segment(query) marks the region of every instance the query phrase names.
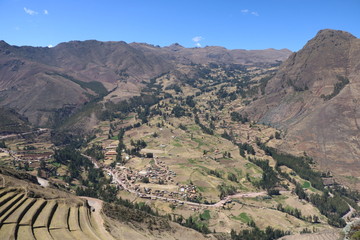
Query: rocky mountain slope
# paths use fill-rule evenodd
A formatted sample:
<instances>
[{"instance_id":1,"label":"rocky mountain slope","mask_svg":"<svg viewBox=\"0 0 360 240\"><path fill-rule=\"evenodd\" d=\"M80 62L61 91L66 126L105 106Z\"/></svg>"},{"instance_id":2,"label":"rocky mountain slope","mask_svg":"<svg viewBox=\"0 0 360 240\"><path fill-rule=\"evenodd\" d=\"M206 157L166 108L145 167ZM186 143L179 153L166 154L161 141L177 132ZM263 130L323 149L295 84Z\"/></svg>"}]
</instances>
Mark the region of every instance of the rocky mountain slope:
<instances>
[{"instance_id":1,"label":"rocky mountain slope","mask_svg":"<svg viewBox=\"0 0 360 240\"><path fill-rule=\"evenodd\" d=\"M115 96L119 99L139 94L139 89L143 88L143 81L148 82L152 78L164 73L178 69L182 65L187 65L208 63L227 64L266 64L284 60L292 53L287 49L279 50L272 49L251 51L241 50L229 50L219 47L194 48L190 49L184 48L177 44L162 48L146 44L118 42L101 42L92 40L82 42L78 41L62 43L53 48L29 47L20 47L8 45L5 41L0 41L0 105L12 108L29 119L35 126L52 126L64 116L68 116L85 103L97 97L106 95L108 91L113 90L111 96Z\"/></svg>"},{"instance_id":2,"label":"rocky mountain slope","mask_svg":"<svg viewBox=\"0 0 360 240\"><path fill-rule=\"evenodd\" d=\"M283 63L276 75L269 81L266 87L264 96L249 106L246 111L259 121L283 129L287 140L280 146L283 150L300 152L304 151L308 154L316 158L322 170L330 170L345 176L359 176L360 162L358 158L360 152L359 131L359 121L360 63L360 40L347 32L331 30L322 30L298 52L292 54L287 61Z\"/></svg>"}]
</instances>

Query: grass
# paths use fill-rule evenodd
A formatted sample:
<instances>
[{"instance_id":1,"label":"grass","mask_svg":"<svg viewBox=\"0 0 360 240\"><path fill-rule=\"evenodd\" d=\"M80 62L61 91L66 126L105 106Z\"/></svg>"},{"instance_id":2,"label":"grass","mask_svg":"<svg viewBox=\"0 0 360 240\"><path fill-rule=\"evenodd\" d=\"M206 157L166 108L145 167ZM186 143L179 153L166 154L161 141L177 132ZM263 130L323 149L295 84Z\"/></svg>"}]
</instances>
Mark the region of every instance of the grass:
<instances>
[{"instance_id":1,"label":"grass","mask_svg":"<svg viewBox=\"0 0 360 240\"><path fill-rule=\"evenodd\" d=\"M205 192L206 191L206 187L197 186L198 190L201 192Z\"/></svg>"},{"instance_id":2,"label":"grass","mask_svg":"<svg viewBox=\"0 0 360 240\"><path fill-rule=\"evenodd\" d=\"M256 166L252 163L246 163L245 166L247 169L253 168Z\"/></svg>"},{"instance_id":3,"label":"grass","mask_svg":"<svg viewBox=\"0 0 360 240\"><path fill-rule=\"evenodd\" d=\"M352 176L344 176L350 183L354 184L360 182L360 179L356 177Z\"/></svg>"},{"instance_id":4,"label":"grass","mask_svg":"<svg viewBox=\"0 0 360 240\"><path fill-rule=\"evenodd\" d=\"M181 144L177 142L171 144L175 147L182 147L182 144Z\"/></svg>"},{"instance_id":5,"label":"grass","mask_svg":"<svg viewBox=\"0 0 360 240\"><path fill-rule=\"evenodd\" d=\"M193 142L194 140L197 144L198 143L197 149L198 148L199 148L204 145L206 144L200 139L194 138L193 137Z\"/></svg>"},{"instance_id":6,"label":"grass","mask_svg":"<svg viewBox=\"0 0 360 240\"><path fill-rule=\"evenodd\" d=\"M241 213L237 216L233 216L232 218L236 220L238 220L242 222L247 224L251 221L252 221L251 217L246 214L248 213L243 212Z\"/></svg>"},{"instance_id":7,"label":"grass","mask_svg":"<svg viewBox=\"0 0 360 240\"><path fill-rule=\"evenodd\" d=\"M310 182L306 181L305 181L302 186L302 188L306 188L307 189L311 187L311 186Z\"/></svg>"},{"instance_id":8,"label":"grass","mask_svg":"<svg viewBox=\"0 0 360 240\"><path fill-rule=\"evenodd\" d=\"M305 181L302 186L302 188L308 189L313 192L316 192L317 190L311 186L311 183L307 181Z\"/></svg>"},{"instance_id":9,"label":"grass","mask_svg":"<svg viewBox=\"0 0 360 240\"><path fill-rule=\"evenodd\" d=\"M279 195L277 196L273 196L273 198L276 202L280 203L284 203L285 200L288 199L288 196L283 195Z\"/></svg>"},{"instance_id":10,"label":"grass","mask_svg":"<svg viewBox=\"0 0 360 240\"><path fill-rule=\"evenodd\" d=\"M200 217L203 221L204 220L208 221L211 217L210 215L210 211L208 210L204 210L204 211L201 215L200 213Z\"/></svg>"},{"instance_id":11,"label":"grass","mask_svg":"<svg viewBox=\"0 0 360 240\"><path fill-rule=\"evenodd\" d=\"M251 169L253 173L258 174L258 173L262 173L262 172L261 168L260 168L254 164L249 162L250 163L246 163L245 165L246 169L250 170Z\"/></svg>"},{"instance_id":12,"label":"grass","mask_svg":"<svg viewBox=\"0 0 360 240\"><path fill-rule=\"evenodd\" d=\"M61 167L61 164L56 162L52 162L51 164L56 167Z\"/></svg>"},{"instance_id":13,"label":"grass","mask_svg":"<svg viewBox=\"0 0 360 240\"><path fill-rule=\"evenodd\" d=\"M355 232L355 233L351 235L351 240L353 240L360 239L360 231L359 231Z\"/></svg>"},{"instance_id":14,"label":"grass","mask_svg":"<svg viewBox=\"0 0 360 240\"><path fill-rule=\"evenodd\" d=\"M188 162L192 164L198 163L197 162L197 160L193 159L188 159Z\"/></svg>"},{"instance_id":15,"label":"grass","mask_svg":"<svg viewBox=\"0 0 360 240\"><path fill-rule=\"evenodd\" d=\"M125 117L124 120L129 120L134 118L134 115L132 115Z\"/></svg>"},{"instance_id":16,"label":"grass","mask_svg":"<svg viewBox=\"0 0 360 240\"><path fill-rule=\"evenodd\" d=\"M189 130L194 131L199 131L200 129L200 127L196 125L189 125L191 126L187 126Z\"/></svg>"}]
</instances>

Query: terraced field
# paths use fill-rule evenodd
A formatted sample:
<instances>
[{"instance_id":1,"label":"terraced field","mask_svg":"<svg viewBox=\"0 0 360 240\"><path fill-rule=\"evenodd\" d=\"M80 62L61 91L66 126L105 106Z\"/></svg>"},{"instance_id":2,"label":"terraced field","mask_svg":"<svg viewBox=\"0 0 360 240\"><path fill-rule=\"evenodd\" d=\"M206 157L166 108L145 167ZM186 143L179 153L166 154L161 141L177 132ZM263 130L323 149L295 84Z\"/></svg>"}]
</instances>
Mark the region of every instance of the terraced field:
<instances>
[{"instance_id":1,"label":"terraced field","mask_svg":"<svg viewBox=\"0 0 360 240\"><path fill-rule=\"evenodd\" d=\"M286 236L279 239L280 240L336 240L341 239L340 236L339 230L333 229L335 230L328 230L316 233L308 234L299 234L290 236Z\"/></svg>"},{"instance_id":2,"label":"terraced field","mask_svg":"<svg viewBox=\"0 0 360 240\"><path fill-rule=\"evenodd\" d=\"M28 197L24 190L17 188L2 188L0 191L0 236L1 240L13 239L30 240L71 240L75 239L82 240L82 239L91 240L114 239L102 227L97 224L98 222L94 217L90 208L86 201L82 204L70 204L62 199L44 200L46 199Z\"/></svg>"}]
</instances>

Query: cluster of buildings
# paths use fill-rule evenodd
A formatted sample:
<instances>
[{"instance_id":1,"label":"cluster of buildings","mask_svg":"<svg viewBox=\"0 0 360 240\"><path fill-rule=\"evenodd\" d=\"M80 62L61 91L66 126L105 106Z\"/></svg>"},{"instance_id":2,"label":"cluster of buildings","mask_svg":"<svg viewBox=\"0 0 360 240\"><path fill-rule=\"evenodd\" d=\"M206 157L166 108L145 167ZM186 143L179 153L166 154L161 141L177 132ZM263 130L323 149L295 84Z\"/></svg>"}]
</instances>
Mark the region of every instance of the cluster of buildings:
<instances>
[{"instance_id":1,"label":"cluster of buildings","mask_svg":"<svg viewBox=\"0 0 360 240\"><path fill-rule=\"evenodd\" d=\"M137 172L136 175L137 179L141 179L148 178L149 182L151 183L160 184L164 184L173 183L174 181L173 177L175 177L176 173L170 170L166 167L163 165L153 165L149 167L148 167L144 170Z\"/></svg>"},{"instance_id":2,"label":"cluster of buildings","mask_svg":"<svg viewBox=\"0 0 360 240\"><path fill-rule=\"evenodd\" d=\"M189 201L193 201L197 200L200 196L199 192L197 191L196 186L192 185L180 185L179 188L179 193L182 198L187 200Z\"/></svg>"},{"instance_id":3,"label":"cluster of buildings","mask_svg":"<svg viewBox=\"0 0 360 240\"><path fill-rule=\"evenodd\" d=\"M150 166L143 170L139 171L133 170L123 166L116 166L116 175L119 182L122 188L131 192L136 193L139 197L143 198L152 199L158 199L166 201L173 202L179 204L184 204L183 200L184 201L192 201L196 202L200 198L200 194L195 186L191 184L185 185L177 183L174 183L174 178L176 175L176 173L167 167L164 162L160 161L156 158L153 159L154 162ZM168 184L172 184L177 186L177 191L161 190L161 185L165 185ZM153 189L146 186L147 183L158 184L160 189Z\"/></svg>"},{"instance_id":4,"label":"cluster of buildings","mask_svg":"<svg viewBox=\"0 0 360 240\"><path fill-rule=\"evenodd\" d=\"M105 151L105 160L114 160L114 158L115 158L117 154L116 149L118 145L117 141L115 141L113 142L108 145L104 147Z\"/></svg>"},{"instance_id":5,"label":"cluster of buildings","mask_svg":"<svg viewBox=\"0 0 360 240\"><path fill-rule=\"evenodd\" d=\"M178 187L178 192L163 190L154 190L145 186L142 190L139 186L136 186L136 189L138 192L139 197L146 198L154 200L158 199L183 205L185 200L186 201L190 201L198 199L200 195L197 191L195 186L191 185L182 185Z\"/></svg>"}]
</instances>

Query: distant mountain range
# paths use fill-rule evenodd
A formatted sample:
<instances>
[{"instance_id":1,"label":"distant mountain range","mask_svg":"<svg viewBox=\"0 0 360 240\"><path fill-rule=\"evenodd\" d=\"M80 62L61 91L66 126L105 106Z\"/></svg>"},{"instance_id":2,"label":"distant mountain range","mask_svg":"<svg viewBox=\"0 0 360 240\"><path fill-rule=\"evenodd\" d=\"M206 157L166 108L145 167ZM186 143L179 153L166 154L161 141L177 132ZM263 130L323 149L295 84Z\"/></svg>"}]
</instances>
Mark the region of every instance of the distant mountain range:
<instances>
[{"instance_id":1,"label":"distant mountain range","mask_svg":"<svg viewBox=\"0 0 360 240\"><path fill-rule=\"evenodd\" d=\"M67 112L72 112L95 97L106 95L108 91L113 90L119 99L138 94L144 83L161 74L177 69L182 65L217 63L218 64L259 64L274 63L285 60L292 52L286 49L280 50L269 49L265 50L228 50L221 47L185 48L177 44L162 48L147 44L135 43L128 44L124 42L101 42L92 40L82 42L78 41L62 43L53 48L41 47L22 47L12 46L0 40L0 105L10 108L27 117L34 126L51 126L57 121L58 115Z\"/></svg>"}]
</instances>

